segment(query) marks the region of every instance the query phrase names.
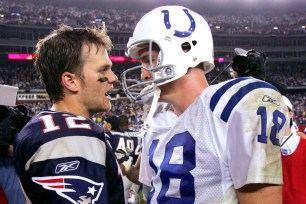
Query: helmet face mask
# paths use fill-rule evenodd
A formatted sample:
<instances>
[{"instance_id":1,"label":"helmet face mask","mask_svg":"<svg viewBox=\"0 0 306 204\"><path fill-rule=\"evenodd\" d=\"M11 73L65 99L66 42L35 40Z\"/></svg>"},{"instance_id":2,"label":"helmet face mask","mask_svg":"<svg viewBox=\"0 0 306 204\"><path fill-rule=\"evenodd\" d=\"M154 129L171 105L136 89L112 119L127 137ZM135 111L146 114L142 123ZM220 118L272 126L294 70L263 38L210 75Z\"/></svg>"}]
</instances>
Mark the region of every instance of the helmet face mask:
<instances>
[{"instance_id":1,"label":"helmet face mask","mask_svg":"<svg viewBox=\"0 0 306 204\"><path fill-rule=\"evenodd\" d=\"M130 40L127 46L126 55L132 58L139 60L139 51L143 49L149 49L149 66L147 67L138 66L127 70L122 74L123 86L125 92L132 100L139 99L136 93L131 92L131 89L136 90L136 85L140 91L145 86L152 83L158 86L165 84L184 76L189 68L193 68L202 63L206 74L214 68L213 59L213 42L211 32L209 26L202 16L186 8L179 6L163 6L153 10L141 18L134 31L133 36ZM131 80L127 79L128 76L133 76L132 71L136 71L137 67L139 69L143 68L151 72L153 80L144 82L138 81L136 82L134 77L134 82L131 88ZM157 60L152 58L152 48L157 45L160 49ZM153 59L155 63L153 65Z\"/></svg>"}]
</instances>

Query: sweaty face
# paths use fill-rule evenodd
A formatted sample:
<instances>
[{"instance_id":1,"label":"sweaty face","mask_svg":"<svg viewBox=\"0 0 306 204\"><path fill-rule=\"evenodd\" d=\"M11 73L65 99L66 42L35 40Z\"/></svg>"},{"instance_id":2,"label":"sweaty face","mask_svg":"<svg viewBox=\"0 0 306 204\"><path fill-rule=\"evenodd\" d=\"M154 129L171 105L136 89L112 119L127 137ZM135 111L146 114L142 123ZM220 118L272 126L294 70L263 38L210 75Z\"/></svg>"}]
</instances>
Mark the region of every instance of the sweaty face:
<instances>
[{"instance_id":1,"label":"sweaty face","mask_svg":"<svg viewBox=\"0 0 306 204\"><path fill-rule=\"evenodd\" d=\"M139 60L143 68L141 70L141 80L146 81L153 80L153 77L151 71L146 70L145 68L153 68L157 66L158 64L158 58L160 49L159 49L157 46L157 45L152 47L152 67L150 67L150 53L148 48L139 51ZM172 90L172 86L173 82L172 82L159 86L160 90L161 90L160 101L163 101L167 100L166 97L171 90ZM153 93L152 96L150 97L153 97Z\"/></svg>"},{"instance_id":2,"label":"sweaty face","mask_svg":"<svg viewBox=\"0 0 306 204\"><path fill-rule=\"evenodd\" d=\"M151 72L145 69L144 68L150 68L150 58L149 53L150 55L148 48L144 49L139 51L139 56L140 56L139 60L142 66L143 67L141 70L141 80L145 81L152 80L153 78ZM157 65L157 63L159 51L157 48L153 48L152 53L152 67L156 67Z\"/></svg>"},{"instance_id":3,"label":"sweaty face","mask_svg":"<svg viewBox=\"0 0 306 204\"><path fill-rule=\"evenodd\" d=\"M96 46L92 45L91 46L83 45L82 58L84 63L83 67L83 71L84 79L82 80L81 97L82 103L84 107L88 112L91 115L97 112L108 111L111 109L110 97L105 95L113 88L113 84L118 81L118 79L111 69L112 65L107 52L102 45L97 51Z\"/></svg>"}]
</instances>

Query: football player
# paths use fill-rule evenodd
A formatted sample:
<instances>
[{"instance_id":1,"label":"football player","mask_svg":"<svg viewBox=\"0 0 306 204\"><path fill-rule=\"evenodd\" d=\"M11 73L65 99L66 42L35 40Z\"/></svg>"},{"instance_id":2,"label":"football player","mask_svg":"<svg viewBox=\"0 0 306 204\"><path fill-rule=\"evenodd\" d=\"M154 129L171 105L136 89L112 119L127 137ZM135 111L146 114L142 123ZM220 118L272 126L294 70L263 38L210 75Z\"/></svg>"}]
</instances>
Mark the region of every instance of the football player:
<instances>
[{"instance_id":1,"label":"football player","mask_svg":"<svg viewBox=\"0 0 306 204\"><path fill-rule=\"evenodd\" d=\"M138 138L136 133L128 130L129 129L122 129L122 125L118 117L114 115L105 118L104 124L104 128L106 135L106 137L114 152L116 156L121 167L121 169L124 174L129 172L131 168L131 165L134 165L136 161L140 151L140 147L138 144ZM128 202L131 203L135 203L136 198L134 194L135 190L135 187L132 182L125 175L123 178L125 193L126 200L130 199L130 201L134 200L134 202Z\"/></svg>"},{"instance_id":2,"label":"football player","mask_svg":"<svg viewBox=\"0 0 306 204\"><path fill-rule=\"evenodd\" d=\"M124 90L130 98L137 101L146 94L155 93L150 111L155 112L156 101L171 103L179 116L171 127L156 133L156 137L151 140L147 148L148 153L141 155L147 157L148 162L141 162L141 167L148 164L154 172L153 178L149 178L152 188L148 199L149 203L277 203L281 203L282 181L280 143L289 123L289 117L288 110L282 100L282 96L276 88L270 84L258 79L249 77L242 77L211 86L208 85L205 75L214 68L213 59L213 40L209 26L203 17L189 9L181 6L163 6L155 9L146 14L140 19L128 44L127 55L140 61L141 65L127 70L122 75ZM139 73L139 69L146 70L141 73L150 72L152 79L143 82L128 79L127 76L133 76L133 71ZM146 92L136 93L136 86L140 90L148 84L153 84L153 88ZM150 122L144 125L150 133ZM147 121L151 121L153 114L149 113Z\"/></svg>"},{"instance_id":3,"label":"football player","mask_svg":"<svg viewBox=\"0 0 306 204\"><path fill-rule=\"evenodd\" d=\"M107 94L118 80L117 76L112 71L112 64L109 58L108 53L112 45L110 39L103 30L84 28L72 28L68 26L63 26L37 43L36 48L37 59L34 66L39 71L47 92L53 105L50 110L43 111L34 116L27 125L23 128L18 136L14 145L14 158L17 171L28 204L29 203L125 203L123 188L122 174L115 156L111 149L106 144L104 132L101 126L90 119L94 113L110 111L111 107L110 99Z\"/></svg>"}]
</instances>

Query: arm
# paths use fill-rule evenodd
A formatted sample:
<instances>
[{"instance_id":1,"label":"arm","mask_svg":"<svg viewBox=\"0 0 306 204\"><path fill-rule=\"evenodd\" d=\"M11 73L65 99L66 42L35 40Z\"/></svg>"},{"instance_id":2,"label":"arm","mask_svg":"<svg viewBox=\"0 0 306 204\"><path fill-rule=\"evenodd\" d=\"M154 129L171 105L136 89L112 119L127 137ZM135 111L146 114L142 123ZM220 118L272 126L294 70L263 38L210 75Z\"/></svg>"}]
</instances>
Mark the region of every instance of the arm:
<instances>
[{"instance_id":1,"label":"arm","mask_svg":"<svg viewBox=\"0 0 306 204\"><path fill-rule=\"evenodd\" d=\"M249 184L237 190L239 201L240 204L249 204L262 203L266 203L281 204L282 202L282 186L278 185L260 184Z\"/></svg>"},{"instance_id":2,"label":"arm","mask_svg":"<svg viewBox=\"0 0 306 204\"><path fill-rule=\"evenodd\" d=\"M297 135L304 139L306 139L306 134L302 132L297 132Z\"/></svg>"},{"instance_id":3,"label":"arm","mask_svg":"<svg viewBox=\"0 0 306 204\"><path fill-rule=\"evenodd\" d=\"M229 160L229 169L240 203L281 203L282 199L282 167L280 149L280 144L289 126L289 118L288 109L281 101L277 101L280 97L274 99L279 103L266 102L265 97L270 96L281 96L271 88L261 91L255 90L249 93L243 98L242 102L238 103L232 112L228 122L227 135L231 137L227 141L227 148Z\"/></svg>"},{"instance_id":4,"label":"arm","mask_svg":"<svg viewBox=\"0 0 306 204\"><path fill-rule=\"evenodd\" d=\"M124 150L120 149L115 152L115 154L116 156L121 169L122 173L127 176L130 181L139 185L141 184L138 179L139 177L140 162L141 160L140 153L139 156L137 158L135 165L132 165L133 158L127 153Z\"/></svg>"},{"instance_id":5,"label":"arm","mask_svg":"<svg viewBox=\"0 0 306 204\"><path fill-rule=\"evenodd\" d=\"M134 183L140 185L141 183L139 181L139 172L141 159L141 155L140 153L136 161L135 165L132 165L130 170L126 172L125 173L125 174L128 178L130 180Z\"/></svg>"}]
</instances>

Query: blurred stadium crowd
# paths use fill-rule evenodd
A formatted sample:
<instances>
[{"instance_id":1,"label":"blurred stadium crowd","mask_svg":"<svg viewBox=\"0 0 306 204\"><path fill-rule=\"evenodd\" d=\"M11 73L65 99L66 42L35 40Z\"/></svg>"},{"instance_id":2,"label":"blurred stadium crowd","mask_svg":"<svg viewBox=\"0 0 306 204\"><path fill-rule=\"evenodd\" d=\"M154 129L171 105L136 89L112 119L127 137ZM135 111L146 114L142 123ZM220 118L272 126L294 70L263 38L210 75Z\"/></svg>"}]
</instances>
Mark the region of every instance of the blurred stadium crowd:
<instances>
[{"instance_id":1,"label":"blurred stadium crowd","mask_svg":"<svg viewBox=\"0 0 306 204\"><path fill-rule=\"evenodd\" d=\"M8 1L0 0L0 24L8 25L51 26L56 26L60 24L65 24L73 26L91 26L94 24L102 24L104 21L108 30L123 31L132 31L136 23L146 11L136 11L117 8L97 8L70 6L66 7L62 7L57 4L48 5L46 2L14 1ZM306 12L302 9L291 13L277 14L278 13L252 14L246 15L239 13L224 14L222 13L207 13L203 15L209 23L213 33L226 34L276 34L280 35L295 34L306 34L306 28L300 25L306 25ZM33 67L33 61L12 63L0 66L0 84L17 86L21 89L29 92L34 89L44 89L39 80L38 74ZM277 82L278 85L289 87L306 87L306 81L305 62L294 62L289 65L280 63L267 63L267 78L271 81ZM124 114L130 117L131 129L138 130L142 122L143 113L141 105L134 104L127 100L115 100L112 109L107 115L117 115ZM295 121L299 124L306 125L306 93L300 92L289 92L285 94L291 101L295 108ZM50 103L42 101L24 103L29 110L31 116L44 109L50 108ZM208 81L212 81L219 72L221 68L217 68L207 75ZM121 65L114 64L114 71L119 77L125 67ZM218 78L218 82L226 80L230 78L230 72L225 72ZM102 124L105 114L96 114L93 119L97 122ZM120 90L122 86L118 83L114 88ZM7 37L0 33L1 37L4 39Z\"/></svg>"},{"instance_id":2,"label":"blurred stadium crowd","mask_svg":"<svg viewBox=\"0 0 306 204\"><path fill-rule=\"evenodd\" d=\"M140 10L135 11L118 8L105 8L98 4L95 8L71 6L65 7L59 4L54 5L39 1L34 3L27 1L8 1L0 0L0 24L32 25L41 26L55 26L61 24L65 24L73 26L87 26L104 22L107 26L108 30L129 31L132 31L136 24L136 23L145 12ZM305 11L302 9L293 11L290 13L281 14L273 12L264 14L256 13L246 15L242 13L220 13L222 12L209 13L203 10L203 15L211 27L213 33L232 34L282 34L305 33L306 29L300 25L305 25L306 19Z\"/></svg>"},{"instance_id":3,"label":"blurred stadium crowd","mask_svg":"<svg viewBox=\"0 0 306 204\"><path fill-rule=\"evenodd\" d=\"M40 82L38 74L32 66L27 66L21 67L11 64L9 67L0 67L0 84L4 84L8 85L17 86L21 89L28 91L31 90L40 90L44 88ZM306 76L305 67L302 67L302 64L297 64L296 67L275 67L271 68L267 67L267 78L271 82L277 82L290 87L306 87ZM143 115L142 106L138 104L132 103L128 100L114 100L111 112L107 113L109 115L119 115L124 114L130 117L131 129L138 130L142 123L142 117ZM290 99L293 104L295 113L295 120L297 124L306 125L306 96L305 92L298 92L296 93L286 93L285 95ZM25 104L29 110L30 116L42 110L50 108L50 102L30 102ZM217 68L207 75L208 81L212 81L220 72L220 68ZM231 77L229 71L222 74L215 83L230 79ZM101 123L103 122L104 114L96 114L95 117L96 122ZM115 71L119 77L123 70L123 67L116 67ZM120 90L122 85L118 82L113 88Z\"/></svg>"},{"instance_id":4,"label":"blurred stadium crowd","mask_svg":"<svg viewBox=\"0 0 306 204\"><path fill-rule=\"evenodd\" d=\"M33 69L33 64L28 63L29 65L23 66L12 63L7 66L1 66L0 73L0 84L5 84L10 85L17 86L21 89L45 89L42 85L39 80L39 75L35 69ZM285 86L296 87L300 86L305 87L306 85L306 78L305 65L301 63L296 63L292 66L277 64L279 65L269 64L267 66L267 76L270 80L279 82ZM113 68L115 73L118 76L128 67L117 66ZM208 79L212 79L218 74L218 70L217 70L208 75ZM223 78L219 78L219 82L228 79L230 76L228 72L224 74ZM121 87L121 83L115 84L115 88L120 89Z\"/></svg>"}]
</instances>

